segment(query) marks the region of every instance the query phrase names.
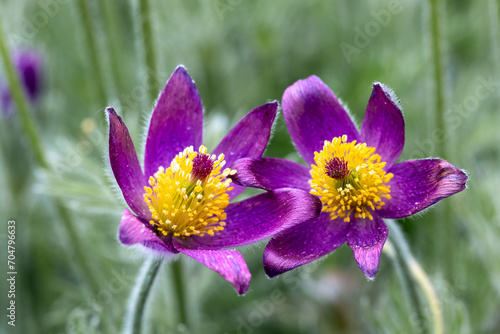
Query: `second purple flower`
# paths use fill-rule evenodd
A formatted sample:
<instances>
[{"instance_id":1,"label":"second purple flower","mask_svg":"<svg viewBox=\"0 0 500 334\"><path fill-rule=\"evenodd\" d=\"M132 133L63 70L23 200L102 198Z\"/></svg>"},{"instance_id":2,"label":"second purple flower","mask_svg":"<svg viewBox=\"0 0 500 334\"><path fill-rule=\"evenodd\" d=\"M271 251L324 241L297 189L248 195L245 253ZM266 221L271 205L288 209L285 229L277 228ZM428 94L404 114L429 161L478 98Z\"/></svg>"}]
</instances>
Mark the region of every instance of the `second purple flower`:
<instances>
[{"instance_id":1,"label":"second purple flower","mask_svg":"<svg viewBox=\"0 0 500 334\"><path fill-rule=\"evenodd\" d=\"M233 167L239 171L231 178L238 184L272 190L282 187L292 187L308 191L319 198L323 204L320 216L296 226L272 238L264 251L264 266L267 274L272 277L310 262L330 253L346 242L352 250L357 264L368 278L373 278L378 270L380 255L388 235L388 230L382 218L394 219L410 216L449 196L466 189L467 174L446 161L439 159L415 160L395 163L403 149L405 132L403 116L391 91L381 84L374 84L360 132L356 127L339 101L327 85L314 75L289 86L283 96L283 114L293 142L309 167L282 159L264 158L251 158L239 160Z\"/></svg>"}]
</instances>

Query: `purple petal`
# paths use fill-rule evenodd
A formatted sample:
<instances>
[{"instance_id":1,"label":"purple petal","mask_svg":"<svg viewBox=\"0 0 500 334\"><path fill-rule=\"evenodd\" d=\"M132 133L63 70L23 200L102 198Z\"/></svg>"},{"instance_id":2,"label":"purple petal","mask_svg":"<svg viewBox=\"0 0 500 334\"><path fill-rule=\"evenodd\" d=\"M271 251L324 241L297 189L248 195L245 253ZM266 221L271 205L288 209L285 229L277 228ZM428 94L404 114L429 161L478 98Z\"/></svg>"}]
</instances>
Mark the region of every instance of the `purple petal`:
<instances>
[{"instance_id":1,"label":"purple petal","mask_svg":"<svg viewBox=\"0 0 500 334\"><path fill-rule=\"evenodd\" d=\"M278 102L274 101L255 108L251 111L236 124L222 140L212 153L217 156L222 153L225 155L226 166L229 167L238 159L248 157L260 157L264 151L269 140L273 123L278 109ZM228 194L232 200L243 191L244 187L234 185L234 189Z\"/></svg>"},{"instance_id":2,"label":"purple petal","mask_svg":"<svg viewBox=\"0 0 500 334\"><path fill-rule=\"evenodd\" d=\"M151 118L146 144L145 155L145 175L149 177L158 171L159 166L167 168L175 156L189 146L193 146L196 151L202 143L203 119L203 113L201 101L195 85L183 66L179 66L172 75L160 95Z\"/></svg>"},{"instance_id":3,"label":"purple petal","mask_svg":"<svg viewBox=\"0 0 500 334\"><path fill-rule=\"evenodd\" d=\"M177 239L174 239L174 245L179 251L201 263L210 269L220 274L225 279L232 284L240 295L246 293L250 284L251 276L245 261L241 254L238 251L229 249L213 250L195 250L183 248L182 244L177 243Z\"/></svg>"},{"instance_id":4,"label":"purple petal","mask_svg":"<svg viewBox=\"0 0 500 334\"><path fill-rule=\"evenodd\" d=\"M230 204L225 210L227 215L226 224L223 231L218 232L213 236L204 236L202 237L194 236L184 242L186 247L199 249L227 247L235 247L255 242L271 236L293 226L316 217L317 217L321 209L321 203L318 198L301 190L285 188L261 194L240 202Z\"/></svg>"},{"instance_id":5,"label":"purple petal","mask_svg":"<svg viewBox=\"0 0 500 334\"><path fill-rule=\"evenodd\" d=\"M353 251L356 262L361 270L369 279L373 279L378 270L380 256L388 235L388 230L383 220L375 214L373 216L374 220L364 219L355 219L352 223L351 229L347 235L347 242Z\"/></svg>"},{"instance_id":6,"label":"purple petal","mask_svg":"<svg viewBox=\"0 0 500 334\"><path fill-rule=\"evenodd\" d=\"M265 272L269 277L273 277L315 260L335 250L345 242L347 233L349 231L350 223L344 222L343 219L331 220L328 213L321 213L319 217L296 226L277 236L273 237L265 249L263 259Z\"/></svg>"},{"instance_id":7,"label":"purple petal","mask_svg":"<svg viewBox=\"0 0 500 334\"><path fill-rule=\"evenodd\" d=\"M396 102L392 92L384 85L376 83L373 89L372 94L368 103L367 110L363 122L361 132L361 140L371 147L375 147L377 152L386 163L386 169L390 168L396 161L400 155L403 149L405 137L405 127L402 113Z\"/></svg>"},{"instance_id":8,"label":"purple petal","mask_svg":"<svg viewBox=\"0 0 500 334\"><path fill-rule=\"evenodd\" d=\"M339 137L343 135L347 135L349 141L358 140L359 134L354 124L341 104L329 87L320 79L316 76L311 76L306 79L298 81L286 89L284 93L282 102L283 114L287 127L298 151L309 165L314 163L314 152L322 149L325 140L331 141L335 137Z\"/></svg>"},{"instance_id":9,"label":"purple petal","mask_svg":"<svg viewBox=\"0 0 500 334\"><path fill-rule=\"evenodd\" d=\"M272 190L282 188L292 188L301 189L306 191L310 191L310 186L308 182L311 178L309 171L310 168L294 162L283 159L261 157L263 158L245 158L237 160L231 167L237 170L236 174L230 177L234 183L247 187L253 187L268 190Z\"/></svg>"},{"instance_id":10,"label":"purple petal","mask_svg":"<svg viewBox=\"0 0 500 334\"><path fill-rule=\"evenodd\" d=\"M150 212L148 207L144 201L144 186L146 186L146 182L139 163L134 146L126 126L123 122L120 116L117 115L113 108L106 108L109 124L109 155L111 167L116 180L123 194L125 200L131 209L138 215L146 219L150 218Z\"/></svg>"},{"instance_id":11,"label":"purple petal","mask_svg":"<svg viewBox=\"0 0 500 334\"><path fill-rule=\"evenodd\" d=\"M161 252L169 252L175 254L179 252L172 246L171 238L165 238L165 240L161 240L150 228L148 222L135 216L127 209L125 209L121 221L119 231L119 239L122 244L129 245L141 244L146 247Z\"/></svg>"},{"instance_id":12,"label":"purple petal","mask_svg":"<svg viewBox=\"0 0 500 334\"><path fill-rule=\"evenodd\" d=\"M425 159L421 160L415 160L398 163L388 170L389 173L393 173L395 175L389 183L391 199L386 201L385 205L377 212L382 218L400 218L409 216L418 212L426 208L442 199L464 190L466 187L467 175L461 170L446 161L438 159Z\"/></svg>"}]
</instances>

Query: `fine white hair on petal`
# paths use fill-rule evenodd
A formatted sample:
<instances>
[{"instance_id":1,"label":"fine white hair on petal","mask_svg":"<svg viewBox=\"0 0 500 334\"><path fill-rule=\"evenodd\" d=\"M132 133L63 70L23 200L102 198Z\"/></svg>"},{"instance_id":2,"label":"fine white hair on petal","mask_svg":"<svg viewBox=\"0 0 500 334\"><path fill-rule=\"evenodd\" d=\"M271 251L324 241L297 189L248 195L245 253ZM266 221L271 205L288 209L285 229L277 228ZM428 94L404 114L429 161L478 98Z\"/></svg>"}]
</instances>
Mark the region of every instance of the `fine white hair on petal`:
<instances>
[{"instance_id":1,"label":"fine white hair on petal","mask_svg":"<svg viewBox=\"0 0 500 334\"><path fill-rule=\"evenodd\" d=\"M402 112L403 110L403 109L399 99L395 93L393 89L384 84L380 82L374 82L373 85L379 85L387 96L391 99Z\"/></svg>"},{"instance_id":2,"label":"fine white hair on petal","mask_svg":"<svg viewBox=\"0 0 500 334\"><path fill-rule=\"evenodd\" d=\"M268 143L267 143L261 156L263 156L266 152L269 146L269 141L270 143L272 139L276 130L277 125L278 121L278 117L282 114L281 111L281 104L276 100L269 100L265 103L272 103L277 102L278 104L277 110L272 124L271 127Z\"/></svg>"}]
</instances>

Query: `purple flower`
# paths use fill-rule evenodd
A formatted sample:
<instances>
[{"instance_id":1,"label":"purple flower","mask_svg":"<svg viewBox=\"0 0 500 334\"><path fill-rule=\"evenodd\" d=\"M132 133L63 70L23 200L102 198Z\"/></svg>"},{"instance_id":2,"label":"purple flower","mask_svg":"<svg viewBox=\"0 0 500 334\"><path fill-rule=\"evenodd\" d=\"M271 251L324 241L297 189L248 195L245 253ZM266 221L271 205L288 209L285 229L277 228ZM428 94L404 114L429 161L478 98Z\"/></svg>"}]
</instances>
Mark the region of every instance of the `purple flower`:
<instances>
[{"instance_id":1,"label":"purple flower","mask_svg":"<svg viewBox=\"0 0 500 334\"><path fill-rule=\"evenodd\" d=\"M237 171L229 167L239 158L261 156L268 142L278 106L277 102L268 103L252 110L229 132L210 155L202 144L203 118L202 104L197 89L185 69L180 66L174 72L160 95L152 115L146 142L143 173L126 126L112 108L107 109L110 129L109 154L112 170L125 199L131 210L125 209L119 231L119 239L125 245L139 244L163 255L183 253L218 273L233 285L240 295L247 291L251 276L243 258L238 251L225 247L234 247L254 242L275 234L303 221L316 217L320 213L321 203L313 196L298 189L281 189L259 195L237 203L230 203L245 187L233 186L227 177Z\"/></svg>"},{"instance_id":2,"label":"purple flower","mask_svg":"<svg viewBox=\"0 0 500 334\"><path fill-rule=\"evenodd\" d=\"M28 50L21 50L23 51L18 51L13 54L13 61L19 75L27 96L31 103L35 103L40 95L42 83L42 59L40 55L34 51ZM8 114L12 113L12 99L8 85L4 83L0 82L0 104L3 111Z\"/></svg>"},{"instance_id":3,"label":"purple flower","mask_svg":"<svg viewBox=\"0 0 500 334\"><path fill-rule=\"evenodd\" d=\"M283 187L291 187L308 191L319 198L323 204L320 216L296 226L272 238L264 251L264 267L268 276L273 277L331 253L345 242L351 247L358 265L368 278L372 279L377 272L381 252L388 235L388 230L382 218L396 219L412 215L447 197L465 189L467 176L464 172L444 160L436 159L412 160L395 164L403 149L405 128L402 113L392 92L382 84L376 83L369 101L360 133L330 88L315 75L304 80L300 80L285 90L283 98L283 115L292 138L298 150L310 168L287 160L268 158L249 158L240 160L232 166L239 172L231 178L237 184L273 190Z\"/></svg>"}]
</instances>

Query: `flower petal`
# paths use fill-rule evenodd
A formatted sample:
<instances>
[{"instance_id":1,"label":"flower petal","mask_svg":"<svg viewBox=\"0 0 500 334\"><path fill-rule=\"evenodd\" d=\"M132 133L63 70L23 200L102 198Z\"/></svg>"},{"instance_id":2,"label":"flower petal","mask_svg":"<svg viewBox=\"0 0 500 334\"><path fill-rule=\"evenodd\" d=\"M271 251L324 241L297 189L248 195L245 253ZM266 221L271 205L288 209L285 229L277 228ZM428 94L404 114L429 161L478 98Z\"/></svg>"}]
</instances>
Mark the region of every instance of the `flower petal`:
<instances>
[{"instance_id":1,"label":"flower petal","mask_svg":"<svg viewBox=\"0 0 500 334\"><path fill-rule=\"evenodd\" d=\"M182 244L177 243L177 239L174 239L174 245L179 251L201 263L210 269L220 274L225 279L232 284L240 295L247 292L251 279L251 275L244 259L238 251L229 249L211 250L195 250L183 248Z\"/></svg>"},{"instance_id":2,"label":"flower petal","mask_svg":"<svg viewBox=\"0 0 500 334\"><path fill-rule=\"evenodd\" d=\"M227 215L226 224L223 231L218 232L211 236L206 235L202 237L194 236L184 241L186 247L198 249L229 247L235 247L255 242L271 236L293 226L316 217L317 217L321 209L321 203L318 198L301 190L295 189L284 188L274 191L261 194L240 202L230 204L225 211Z\"/></svg>"},{"instance_id":3,"label":"flower petal","mask_svg":"<svg viewBox=\"0 0 500 334\"><path fill-rule=\"evenodd\" d=\"M109 155L111 167L116 180L123 194L125 200L131 209L140 216L146 219L150 218L150 212L143 198L146 182L139 163L135 149L127 128L120 116L117 115L113 108L106 108L109 125Z\"/></svg>"},{"instance_id":4,"label":"flower petal","mask_svg":"<svg viewBox=\"0 0 500 334\"><path fill-rule=\"evenodd\" d=\"M377 212L382 218L400 218L409 216L416 213L445 198L466 189L467 174L446 161L438 159L424 159L422 160L415 160L398 163L388 170L389 174L393 172L394 176L389 183L391 199L386 201L385 205Z\"/></svg>"},{"instance_id":5,"label":"flower petal","mask_svg":"<svg viewBox=\"0 0 500 334\"><path fill-rule=\"evenodd\" d=\"M274 101L255 108L251 111L236 124L222 140L212 153L217 156L222 153L224 154L227 168L229 167L238 159L248 157L260 157L264 151L269 140L273 123L278 109L278 102ZM234 185L234 189L228 194L232 200L243 191L244 187Z\"/></svg>"},{"instance_id":6,"label":"flower petal","mask_svg":"<svg viewBox=\"0 0 500 334\"><path fill-rule=\"evenodd\" d=\"M382 160L386 162L386 168L390 168L396 161L399 157L404 147L405 133L405 126L402 112L396 103L396 99L393 94L386 86L379 83L375 83L373 89L372 94L369 100L366 113L363 122L361 130L361 140L369 146L376 148L376 153L380 155Z\"/></svg>"},{"instance_id":7,"label":"flower petal","mask_svg":"<svg viewBox=\"0 0 500 334\"><path fill-rule=\"evenodd\" d=\"M273 277L315 260L335 250L346 241L346 237L350 224L343 221L343 219L331 220L328 213L321 213L319 217L296 226L277 236L273 237L265 249L263 259L265 272L269 277Z\"/></svg>"},{"instance_id":8,"label":"flower petal","mask_svg":"<svg viewBox=\"0 0 500 334\"><path fill-rule=\"evenodd\" d=\"M301 189L309 192L311 188L308 182L311 178L309 172L310 168L294 162L283 159L262 157L260 158L245 158L237 160L232 166L237 172L234 176L229 176L236 184L248 187L253 187L268 190L272 190L282 188L292 188Z\"/></svg>"},{"instance_id":9,"label":"flower petal","mask_svg":"<svg viewBox=\"0 0 500 334\"><path fill-rule=\"evenodd\" d=\"M202 143L203 121L203 113L201 101L195 85L184 67L180 66L173 73L159 97L151 117L145 151L145 175L148 177L157 172L160 166L167 168L175 156L189 146L193 146L196 151Z\"/></svg>"},{"instance_id":10,"label":"flower petal","mask_svg":"<svg viewBox=\"0 0 500 334\"><path fill-rule=\"evenodd\" d=\"M169 252L175 254L179 252L172 246L171 238L165 238L165 240L161 240L149 227L147 221L144 220L134 215L127 209L125 209L121 221L119 231L119 239L122 244L129 245L141 244L146 247L161 252Z\"/></svg>"},{"instance_id":11,"label":"flower petal","mask_svg":"<svg viewBox=\"0 0 500 334\"><path fill-rule=\"evenodd\" d=\"M374 220L366 219L355 219L352 223L351 229L347 235L347 242L353 251L356 262L361 270L369 279L373 279L378 270L380 256L388 235L388 230L383 220L375 214L373 216Z\"/></svg>"},{"instance_id":12,"label":"flower petal","mask_svg":"<svg viewBox=\"0 0 500 334\"><path fill-rule=\"evenodd\" d=\"M339 137L343 135L347 135L349 141L358 140L359 134L349 115L331 90L321 79L316 76L311 76L306 79L298 81L286 89L284 93L282 102L283 114L287 127L298 151L309 165L314 163L314 152L322 149L325 140L331 141L335 137Z\"/></svg>"}]
</instances>

